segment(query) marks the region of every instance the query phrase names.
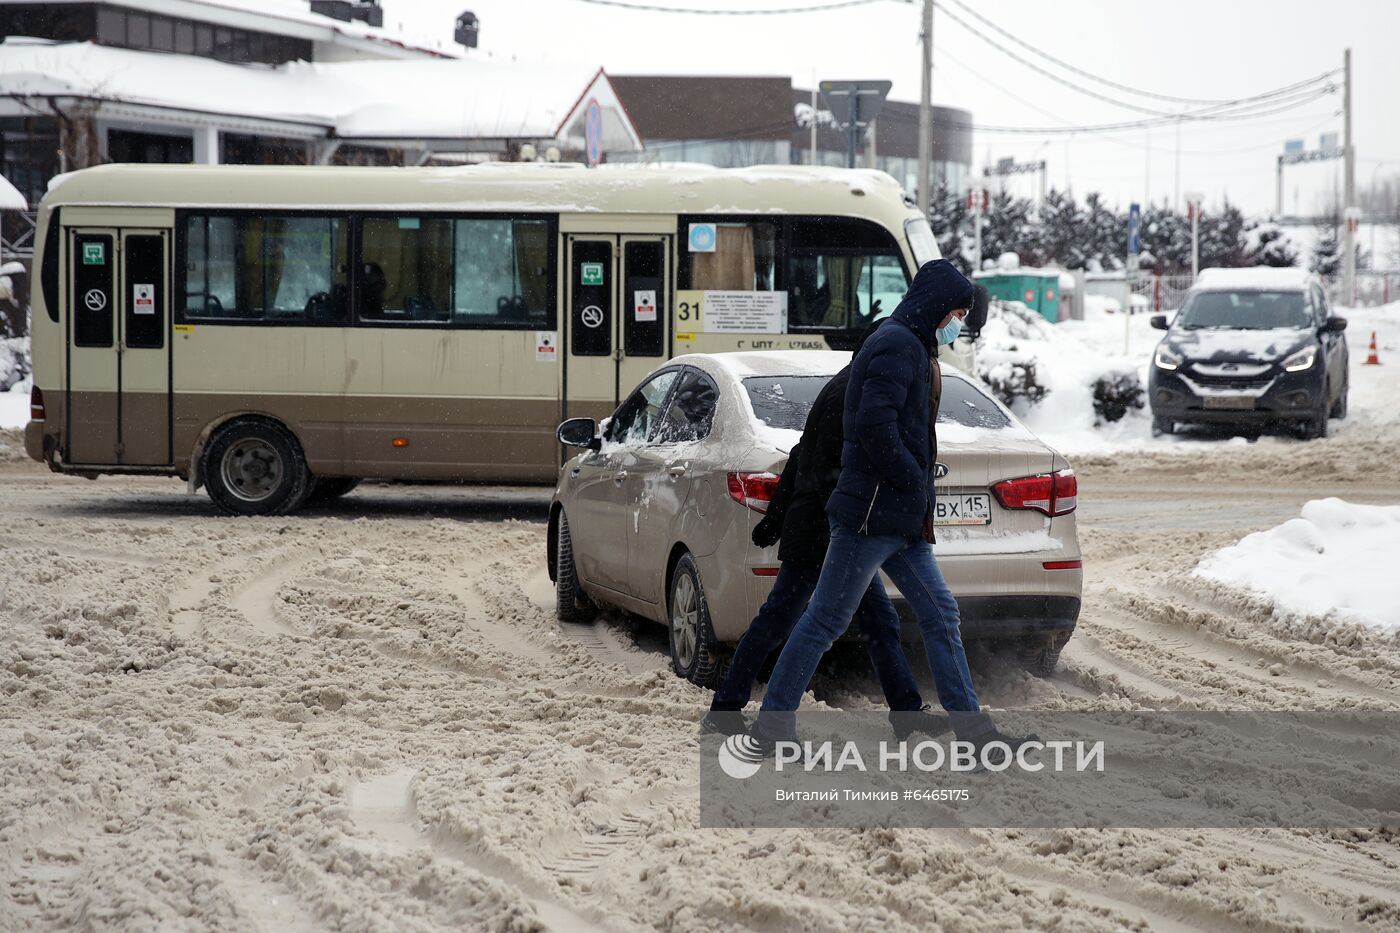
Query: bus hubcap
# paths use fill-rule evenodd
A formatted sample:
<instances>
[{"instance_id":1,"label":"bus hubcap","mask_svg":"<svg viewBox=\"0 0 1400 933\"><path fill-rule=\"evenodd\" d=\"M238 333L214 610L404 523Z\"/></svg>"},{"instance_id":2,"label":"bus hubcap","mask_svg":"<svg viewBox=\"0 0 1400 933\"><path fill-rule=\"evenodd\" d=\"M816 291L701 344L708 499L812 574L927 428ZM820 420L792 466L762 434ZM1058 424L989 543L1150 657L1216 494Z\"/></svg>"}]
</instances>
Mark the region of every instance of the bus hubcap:
<instances>
[{"instance_id":1,"label":"bus hubcap","mask_svg":"<svg viewBox=\"0 0 1400 933\"><path fill-rule=\"evenodd\" d=\"M282 460L277 451L267 442L257 439L246 439L235 442L224 455L221 468L225 486L232 494L246 501L257 501L267 498L279 487L283 474Z\"/></svg>"},{"instance_id":2,"label":"bus hubcap","mask_svg":"<svg viewBox=\"0 0 1400 933\"><path fill-rule=\"evenodd\" d=\"M672 641L678 663L683 668L689 668L694 659L698 630L698 609L694 582L688 574L681 574L677 580L672 601L671 625L672 629Z\"/></svg>"}]
</instances>

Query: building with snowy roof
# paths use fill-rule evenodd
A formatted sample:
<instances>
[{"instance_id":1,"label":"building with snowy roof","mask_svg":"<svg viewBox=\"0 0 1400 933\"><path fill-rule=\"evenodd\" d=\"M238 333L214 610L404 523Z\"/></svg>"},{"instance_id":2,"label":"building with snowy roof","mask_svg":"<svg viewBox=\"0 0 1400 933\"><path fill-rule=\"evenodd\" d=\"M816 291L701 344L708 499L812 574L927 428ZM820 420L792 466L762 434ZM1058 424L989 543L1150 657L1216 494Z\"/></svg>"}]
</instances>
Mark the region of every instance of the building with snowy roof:
<instances>
[{"instance_id":1,"label":"building with snowy roof","mask_svg":"<svg viewBox=\"0 0 1400 933\"><path fill-rule=\"evenodd\" d=\"M4 175L32 202L40 200L50 178L61 172L107 161L248 164L434 164L514 158L528 143L542 152L555 146L566 160L584 150L586 112L597 103L604 150L641 149L640 139L605 73L595 67L503 61L470 54L466 48L406 37L384 29L375 0L110 0L106 2L0 3L0 156ZM457 21L458 37L474 43L476 19L467 12Z\"/></svg>"}]
</instances>

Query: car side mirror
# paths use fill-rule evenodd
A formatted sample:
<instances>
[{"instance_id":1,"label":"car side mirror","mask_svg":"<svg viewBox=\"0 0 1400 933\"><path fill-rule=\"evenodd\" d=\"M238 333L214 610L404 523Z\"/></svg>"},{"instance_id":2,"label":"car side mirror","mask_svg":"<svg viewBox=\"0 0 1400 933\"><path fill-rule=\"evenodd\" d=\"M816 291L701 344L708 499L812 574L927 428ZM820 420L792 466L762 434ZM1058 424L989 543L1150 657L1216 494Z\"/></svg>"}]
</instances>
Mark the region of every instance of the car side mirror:
<instances>
[{"instance_id":1,"label":"car side mirror","mask_svg":"<svg viewBox=\"0 0 1400 933\"><path fill-rule=\"evenodd\" d=\"M1151 317L1150 322L1150 326L1155 329L1164 331L1169 329L1169 325L1165 314L1156 314Z\"/></svg>"},{"instance_id":2,"label":"car side mirror","mask_svg":"<svg viewBox=\"0 0 1400 933\"><path fill-rule=\"evenodd\" d=\"M559 442L566 446L585 448L592 450L597 450L601 448L602 442L597 432L597 424L593 418L580 417L566 420L557 429L556 436Z\"/></svg>"},{"instance_id":3,"label":"car side mirror","mask_svg":"<svg viewBox=\"0 0 1400 933\"><path fill-rule=\"evenodd\" d=\"M1346 330L1347 326L1347 319L1340 317L1329 317L1319 329L1321 332L1330 333L1340 333Z\"/></svg>"}]
</instances>

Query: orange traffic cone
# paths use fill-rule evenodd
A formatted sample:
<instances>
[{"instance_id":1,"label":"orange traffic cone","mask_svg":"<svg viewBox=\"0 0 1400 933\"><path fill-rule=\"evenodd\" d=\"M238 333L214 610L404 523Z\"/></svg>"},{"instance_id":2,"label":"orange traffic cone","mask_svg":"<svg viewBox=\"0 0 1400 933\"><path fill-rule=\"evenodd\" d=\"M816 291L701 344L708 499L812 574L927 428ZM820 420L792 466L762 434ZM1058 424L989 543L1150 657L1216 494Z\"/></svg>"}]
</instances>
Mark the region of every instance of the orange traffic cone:
<instances>
[{"instance_id":1,"label":"orange traffic cone","mask_svg":"<svg viewBox=\"0 0 1400 933\"><path fill-rule=\"evenodd\" d=\"M1373 331L1371 339L1368 358L1365 361L1365 365L1381 365L1378 354L1376 331Z\"/></svg>"}]
</instances>

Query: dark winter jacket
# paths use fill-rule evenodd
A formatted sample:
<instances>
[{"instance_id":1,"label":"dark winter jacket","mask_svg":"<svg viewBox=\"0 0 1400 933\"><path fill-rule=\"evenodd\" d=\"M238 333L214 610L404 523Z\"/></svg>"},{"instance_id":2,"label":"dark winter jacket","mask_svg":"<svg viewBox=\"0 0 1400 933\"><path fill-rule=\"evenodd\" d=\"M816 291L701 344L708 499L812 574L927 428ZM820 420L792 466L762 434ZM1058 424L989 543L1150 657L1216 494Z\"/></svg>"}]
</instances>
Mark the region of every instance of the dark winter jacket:
<instances>
[{"instance_id":1,"label":"dark winter jacket","mask_svg":"<svg viewBox=\"0 0 1400 933\"><path fill-rule=\"evenodd\" d=\"M869 338L853 360L844 404L842 470L826 509L832 523L858 533L916 538L924 532L924 519L931 503L935 446L930 411L936 327L950 311L968 306L974 294L973 284L946 260L935 260L923 266L888 322Z\"/></svg>"}]
</instances>

